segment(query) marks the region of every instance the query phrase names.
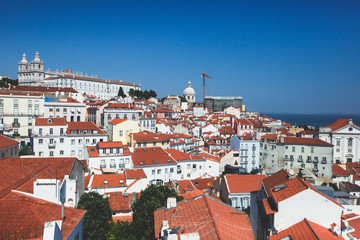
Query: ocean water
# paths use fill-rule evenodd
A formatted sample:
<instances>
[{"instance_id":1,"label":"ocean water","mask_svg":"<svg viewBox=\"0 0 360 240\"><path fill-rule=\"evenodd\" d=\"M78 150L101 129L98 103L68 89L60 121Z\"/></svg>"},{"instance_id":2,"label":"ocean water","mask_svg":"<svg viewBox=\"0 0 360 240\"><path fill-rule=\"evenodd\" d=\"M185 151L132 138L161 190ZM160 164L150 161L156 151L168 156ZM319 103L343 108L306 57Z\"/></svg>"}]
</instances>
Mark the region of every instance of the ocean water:
<instances>
[{"instance_id":1,"label":"ocean water","mask_svg":"<svg viewBox=\"0 0 360 240\"><path fill-rule=\"evenodd\" d=\"M330 124L334 122L338 119L341 118L351 118L355 124L360 125L360 114L303 114L283 113L262 113L267 116L275 119L279 119L286 122L290 123L294 125L304 125L317 127L320 126L324 126Z\"/></svg>"}]
</instances>

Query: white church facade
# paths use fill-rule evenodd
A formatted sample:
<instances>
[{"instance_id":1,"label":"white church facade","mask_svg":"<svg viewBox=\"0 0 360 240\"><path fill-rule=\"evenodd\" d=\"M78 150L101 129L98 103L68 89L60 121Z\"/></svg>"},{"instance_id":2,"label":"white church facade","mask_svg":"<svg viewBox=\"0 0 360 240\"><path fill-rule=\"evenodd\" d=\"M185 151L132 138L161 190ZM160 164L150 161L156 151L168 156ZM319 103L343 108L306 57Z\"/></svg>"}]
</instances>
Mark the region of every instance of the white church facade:
<instances>
[{"instance_id":1,"label":"white church facade","mask_svg":"<svg viewBox=\"0 0 360 240\"><path fill-rule=\"evenodd\" d=\"M120 87L122 87L124 93L128 95L130 89L141 90L141 85L140 85L119 80L110 80L100 79L95 76L89 76L72 72L68 69L61 72L57 71L44 70L44 63L40 60L38 51L36 52L34 60L29 63L26 58L26 54L24 53L21 60L18 65L18 77L19 85L41 86L54 87L60 87L73 88L81 94L91 95L95 96L99 99L109 99L117 96Z\"/></svg>"}]
</instances>

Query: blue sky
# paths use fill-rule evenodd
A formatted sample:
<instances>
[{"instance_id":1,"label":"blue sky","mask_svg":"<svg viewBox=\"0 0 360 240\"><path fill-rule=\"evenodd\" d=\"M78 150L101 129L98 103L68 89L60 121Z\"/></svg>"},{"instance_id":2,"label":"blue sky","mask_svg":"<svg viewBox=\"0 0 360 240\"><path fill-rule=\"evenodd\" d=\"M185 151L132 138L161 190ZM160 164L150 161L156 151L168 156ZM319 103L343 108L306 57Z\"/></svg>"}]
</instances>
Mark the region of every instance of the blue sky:
<instances>
[{"instance_id":1,"label":"blue sky","mask_svg":"<svg viewBox=\"0 0 360 240\"><path fill-rule=\"evenodd\" d=\"M38 49L46 68L62 70L68 68L72 70L90 74L96 74L101 78L141 83L143 89L154 89L160 97L170 94L181 95L189 80L193 83L199 102L202 97L202 80L199 72L204 71L215 79L207 81L206 95L225 96L243 96L248 111L307 113L359 113L360 65L360 1L354 1L219 1L75 1L40 1L35 2L23 1L1 1L2 16L0 23L0 73L17 79L17 65L24 51L30 61Z\"/></svg>"}]
</instances>

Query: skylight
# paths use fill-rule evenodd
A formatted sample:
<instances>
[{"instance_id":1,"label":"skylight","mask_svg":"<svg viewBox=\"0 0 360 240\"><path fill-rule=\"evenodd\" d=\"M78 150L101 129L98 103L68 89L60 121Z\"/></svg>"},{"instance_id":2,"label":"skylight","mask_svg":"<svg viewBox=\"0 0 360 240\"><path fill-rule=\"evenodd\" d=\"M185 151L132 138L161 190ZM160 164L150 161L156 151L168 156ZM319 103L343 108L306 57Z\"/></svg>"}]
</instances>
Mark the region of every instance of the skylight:
<instances>
[{"instance_id":1,"label":"skylight","mask_svg":"<svg viewBox=\"0 0 360 240\"><path fill-rule=\"evenodd\" d=\"M154 164L157 164L157 161L153 161Z\"/></svg>"},{"instance_id":2,"label":"skylight","mask_svg":"<svg viewBox=\"0 0 360 240\"><path fill-rule=\"evenodd\" d=\"M144 163L142 162L140 162L140 165L144 165Z\"/></svg>"}]
</instances>

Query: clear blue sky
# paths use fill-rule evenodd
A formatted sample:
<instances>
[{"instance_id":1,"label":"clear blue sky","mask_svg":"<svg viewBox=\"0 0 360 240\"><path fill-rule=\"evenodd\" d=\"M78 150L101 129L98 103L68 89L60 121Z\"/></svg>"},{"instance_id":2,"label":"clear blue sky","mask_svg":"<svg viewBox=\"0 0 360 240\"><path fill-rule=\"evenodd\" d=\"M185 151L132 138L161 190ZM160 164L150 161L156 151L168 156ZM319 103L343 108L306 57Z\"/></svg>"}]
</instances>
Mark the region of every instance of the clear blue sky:
<instances>
[{"instance_id":1,"label":"clear blue sky","mask_svg":"<svg viewBox=\"0 0 360 240\"><path fill-rule=\"evenodd\" d=\"M202 80L199 73L203 70L215 79L207 81L206 95L227 96L243 96L248 111L308 113L359 113L360 67L360 0L320 1L168 1L109 1L105 2L81 1L0 1L1 16L0 25L0 73L17 79L17 64L21 59L22 53L26 52L29 60L33 59L37 49L46 68L62 70L68 68L74 71L97 75L102 78L142 83L142 89L154 89L160 97L170 94L181 95L190 79L200 102L202 97Z\"/></svg>"}]
</instances>

